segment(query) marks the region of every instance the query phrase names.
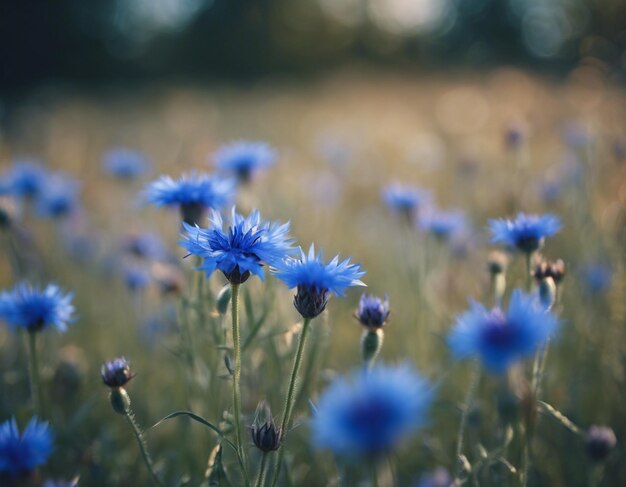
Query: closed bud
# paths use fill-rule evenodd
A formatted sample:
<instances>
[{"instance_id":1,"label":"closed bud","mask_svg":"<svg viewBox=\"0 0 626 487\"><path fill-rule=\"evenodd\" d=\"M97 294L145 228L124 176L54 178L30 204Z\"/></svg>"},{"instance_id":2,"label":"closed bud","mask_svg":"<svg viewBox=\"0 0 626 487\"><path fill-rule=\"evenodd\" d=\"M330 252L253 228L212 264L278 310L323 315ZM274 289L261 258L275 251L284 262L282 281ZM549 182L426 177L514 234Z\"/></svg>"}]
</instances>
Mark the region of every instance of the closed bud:
<instances>
[{"instance_id":1,"label":"closed bud","mask_svg":"<svg viewBox=\"0 0 626 487\"><path fill-rule=\"evenodd\" d=\"M265 401L262 401L257 407L255 419L250 429L253 443L257 448L264 452L276 451L280 446L282 439L282 431L275 424L269 407Z\"/></svg>"},{"instance_id":2,"label":"closed bud","mask_svg":"<svg viewBox=\"0 0 626 487\"><path fill-rule=\"evenodd\" d=\"M552 278L555 284L559 285L563 279L565 275L565 265L563 260L559 259L553 262L545 260L536 265L533 270L533 275L538 282L548 277Z\"/></svg>"},{"instance_id":3,"label":"closed bud","mask_svg":"<svg viewBox=\"0 0 626 487\"><path fill-rule=\"evenodd\" d=\"M227 312L232 294L232 289L230 285L225 285L219 292L216 301L216 308L219 314L223 315Z\"/></svg>"},{"instance_id":4,"label":"closed bud","mask_svg":"<svg viewBox=\"0 0 626 487\"><path fill-rule=\"evenodd\" d=\"M591 426L586 434L585 443L587 453L591 460L598 462L606 460L612 450L616 445L617 442L615 434L611 428L603 426Z\"/></svg>"},{"instance_id":5,"label":"closed bud","mask_svg":"<svg viewBox=\"0 0 626 487\"><path fill-rule=\"evenodd\" d=\"M487 261L487 267L490 274L501 274L505 272L507 268L508 264L508 257L504 252L500 251L492 251L489 255Z\"/></svg>"},{"instance_id":6,"label":"closed bud","mask_svg":"<svg viewBox=\"0 0 626 487\"><path fill-rule=\"evenodd\" d=\"M127 415L130 408L131 403L130 398L128 394L123 387L111 389L110 396L110 402L113 410L119 414L123 415Z\"/></svg>"}]
</instances>

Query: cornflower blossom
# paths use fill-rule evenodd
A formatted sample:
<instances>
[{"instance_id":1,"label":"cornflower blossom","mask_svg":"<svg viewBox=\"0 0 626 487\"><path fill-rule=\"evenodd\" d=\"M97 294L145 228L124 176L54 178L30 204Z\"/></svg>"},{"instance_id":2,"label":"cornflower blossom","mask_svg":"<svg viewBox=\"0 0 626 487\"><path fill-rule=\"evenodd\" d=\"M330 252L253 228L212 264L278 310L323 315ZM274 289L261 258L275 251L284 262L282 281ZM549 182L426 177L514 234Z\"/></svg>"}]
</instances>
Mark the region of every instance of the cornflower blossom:
<instances>
[{"instance_id":1,"label":"cornflower blossom","mask_svg":"<svg viewBox=\"0 0 626 487\"><path fill-rule=\"evenodd\" d=\"M45 463L53 450L53 434L47 422L43 422L33 417L20 435L15 417L0 424L0 471L15 476L26 474L34 471L39 466Z\"/></svg>"},{"instance_id":2,"label":"cornflower blossom","mask_svg":"<svg viewBox=\"0 0 626 487\"><path fill-rule=\"evenodd\" d=\"M259 141L248 141L242 140L229 143L222 146L217 150L213 156L214 163L218 170L228 173L234 174L241 183L248 183L258 171L269 167L275 163L277 156L276 152L269 144Z\"/></svg>"},{"instance_id":3,"label":"cornflower blossom","mask_svg":"<svg viewBox=\"0 0 626 487\"><path fill-rule=\"evenodd\" d=\"M523 213L519 213L515 220L502 219L490 220L489 225L492 234L491 243L502 243L508 246L513 247L525 253L529 254L537 250L542 247L546 237L550 237L557 233L562 227L559 218L551 214L537 215L527 215Z\"/></svg>"}]
</instances>

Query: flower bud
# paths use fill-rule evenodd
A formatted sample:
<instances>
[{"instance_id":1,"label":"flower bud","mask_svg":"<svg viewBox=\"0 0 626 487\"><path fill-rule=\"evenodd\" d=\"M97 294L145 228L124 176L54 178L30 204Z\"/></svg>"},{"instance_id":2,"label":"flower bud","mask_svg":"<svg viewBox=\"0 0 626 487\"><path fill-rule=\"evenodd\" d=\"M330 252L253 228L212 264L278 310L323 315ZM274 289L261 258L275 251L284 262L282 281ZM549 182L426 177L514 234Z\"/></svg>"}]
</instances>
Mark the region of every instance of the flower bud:
<instances>
[{"instance_id":1,"label":"flower bud","mask_svg":"<svg viewBox=\"0 0 626 487\"><path fill-rule=\"evenodd\" d=\"M122 357L105 363L101 369L101 375L104 384L111 388L119 388L125 386L134 376L126 359Z\"/></svg>"},{"instance_id":2,"label":"flower bud","mask_svg":"<svg viewBox=\"0 0 626 487\"><path fill-rule=\"evenodd\" d=\"M611 451L616 445L617 442L615 434L611 428L602 426L591 426L586 434L585 443L587 453L591 460L598 462L601 462L607 459Z\"/></svg>"},{"instance_id":3,"label":"flower bud","mask_svg":"<svg viewBox=\"0 0 626 487\"><path fill-rule=\"evenodd\" d=\"M534 267L533 271L533 275L538 282L548 277L551 277L556 285L559 285L565 275L565 265L563 260L559 259L556 261L543 261Z\"/></svg>"},{"instance_id":4,"label":"flower bud","mask_svg":"<svg viewBox=\"0 0 626 487\"><path fill-rule=\"evenodd\" d=\"M253 444L263 452L275 451L280 447L282 439L282 433L279 427L277 428L272 417L270 408L264 400L257 407L255 419L250 429Z\"/></svg>"}]
</instances>

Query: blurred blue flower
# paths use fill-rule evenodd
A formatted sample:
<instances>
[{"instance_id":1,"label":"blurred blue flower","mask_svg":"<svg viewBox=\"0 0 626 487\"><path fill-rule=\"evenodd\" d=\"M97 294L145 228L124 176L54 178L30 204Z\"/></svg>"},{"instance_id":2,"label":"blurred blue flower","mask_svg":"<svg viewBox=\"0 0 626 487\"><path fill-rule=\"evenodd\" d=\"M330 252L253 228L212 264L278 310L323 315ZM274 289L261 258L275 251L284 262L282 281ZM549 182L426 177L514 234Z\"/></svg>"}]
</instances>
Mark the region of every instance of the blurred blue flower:
<instances>
[{"instance_id":1,"label":"blurred blue flower","mask_svg":"<svg viewBox=\"0 0 626 487\"><path fill-rule=\"evenodd\" d=\"M46 462L53 449L53 434L47 422L43 422L34 417L29 421L21 436L15 418L6 421L0 424L0 472L4 472L14 476L31 472Z\"/></svg>"},{"instance_id":2,"label":"blurred blue flower","mask_svg":"<svg viewBox=\"0 0 626 487\"><path fill-rule=\"evenodd\" d=\"M431 193L416 187L394 183L389 185L384 188L382 193L383 199L387 206L392 210L404 215L412 221L418 208L430 202L432 198Z\"/></svg>"},{"instance_id":3,"label":"blurred blue flower","mask_svg":"<svg viewBox=\"0 0 626 487\"><path fill-rule=\"evenodd\" d=\"M277 156L275 151L268 143L257 141L246 141L242 140L229 143L222 146L213 154L213 159L217 168L221 171L232 173L242 182L249 182L253 176L258 170L266 168L274 164Z\"/></svg>"},{"instance_id":4,"label":"blurred blue flower","mask_svg":"<svg viewBox=\"0 0 626 487\"><path fill-rule=\"evenodd\" d=\"M120 357L104 363L101 368L101 377L104 384L109 387L114 388L124 387L134 376L130 368L128 361L124 357Z\"/></svg>"},{"instance_id":5,"label":"blurred blue flower","mask_svg":"<svg viewBox=\"0 0 626 487\"><path fill-rule=\"evenodd\" d=\"M434 471L426 473L421 476L417 485L417 487L453 487L453 479L451 475L446 468L442 467L437 467Z\"/></svg>"},{"instance_id":6,"label":"blurred blue flower","mask_svg":"<svg viewBox=\"0 0 626 487\"><path fill-rule=\"evenodd\" d=\"M591 142L592 136L588 128L583 124L581 122L572 120L568 122L563 126L562 133L562 137L565 144L570 148L575 150L584 148Z\"/></svg>"},{"instance_id":7,"label":"blurred blue flower","mask_svg":"<svg viewBox=\"0 0 626 487\"><path fill-rule=\"evenodd\" d=\"M370 457L386 454L402 440L426 423L428 411L434 395L430 384L408 365L394 366L377 365L369 371L361 370L356 371L346 378L336 378L323 393L311 423L312 439L316 448L329 449L337 455L345 457Z\"/></svg>"},{"instance_id":8,"label":"blurred blue flower","mask_svg":"<svg viewBox=\"0 0 626 487\"><path fill-rule=\"evenodd\" d=\"M71 302L73 297L71 293L65 294L56 284L49 284L43 291L26 283L20 283L12 291L0 293L0 318L13 327L20 327L32 332L36 332L48 327L53 327L63 332L67 330L67 325L73 321L74 308Z\"/></svg>"},{"instance_id":9,"label":"blurred blue flower","mask_svg":"<svg viewBox=\"0 0 626 487\"><path fill-rule=\"evenodd\" d=\"M49 176L49 172L40 162L30 159L19 159L14 161L11 167L4 177L5 190L10 194L18 197L33 198L39 194Z\"/></svg>"},{"instance_id":10,"label":"blurred blue flower","mask_svg":"<svg viewBox=\"0 0 626 487\"><path fill-rule=\"evenodd\" d=\"M169 176L163 176L149 184L145 192L145 196L148 202L158 207L173 206L179 207L184 221L189 224L195 224L199 222L205 209L219 209L230 203L234 196L234 182L209 175L192 172L182 175L177 181Z\"/></svg>"},{"instance_id":11,"label":"blurred blue flower","mask_svg":"<svg viewBox=\"0 0 626 487\"><path fill-rule=\"evenodd\" d=\"M430 233L437 238L443 240L447 239L453 235L461 233L467 226L467 220L465 216L462 212L457 210L453 211L444 211L434 208L428 208L419 214L418 226L423 230Z\"/></svg>"},{"instance_id":12,"label":"blurred blue flower","mask_svg":"<svg viewBox=\"0 0 626 487\"><path fill-rule=\"evenodd\" d=\"M49 479L45 481L42 487L77 487L78 485L78 477L68 481L62 480L51 480Z\"/></svg>"},{"instance_id":13,"label":"blurred blue flower","mask_svg":"<svg viewBox=\"0 0 626 487\"><path fill-rule=\"evenodd\" d=\"M137 178L146 173L150 168L150 164L148 160L142 152L122 147L118 147L110 150L103 155L103 169L108 173L113 176L123 180L132 180Z\"/></svg>"},{"instance_id":14,"label":"blurred blue flower","mask_svg":"<svg viewBox=\"0 0 626 487\"><path fill-rule=\"evenodd\" d=\"M148 232L143 232L141 233L129 233L122 238L121 247L124 252L141 259L152 260L161 260L166 254L165 246L161 238L156 234Z\"/></svg>"},{"instance_id":15,"label":"blurred blue flower","mask_svg":"<svg viewBox=\"0 0 626 487\"><path fill-rule=\"evenodd\" d=\"M563 181L556 179L547 179L538 184L538 192L543 202L547 204L553 203L557 201L561 196L564 190Z\"/></svg>"},{"instance_id":16,"label":"blurred blue flower","mask_svg":"<svg viewBox=\"0 0 626 487\"><path fill-rule=\"evenodd\" d=\"M558 320L552 313L546 312L541 308L535 297L526 295L517 288L512 294L506 315L500 308L495 308L490 311L477 302L470 302L470 309L457 317L456 322L447 339L450 348L456 359L478 357L488 371L495 373L503 373L515 362L533 354L539 345L545 342L554 332L558 324Z\"/></svg>"},{"instance_id":17,"label":"blurred blue flower","mask_svg":"<svg viewBox=\"0 0 626 487\"><path fill-rule=\"evenodd\" d=\"M149 270L142 266L134 265L128 265L123 268L123 274L124 282L128 289L134 292L143 290L148 287L151 282L152 278Z\"/></svg>"},{"instance_id":18,"label":"blurred blue flower","mask_svg":"<svg viewBox=\"0 0 626 487\"><path fill-rule=\"evenodd\" d=\"M371 295L364 294L361 295L355 316L362 325L369 328L379 328L385 325L390 313L388 296L385 296L384 300L378 297Z\"/></svg>"},{"instance_id":19,"label":"blurred blue flower","mask_svg":"<svg viewBox=\"0 0 626 487\"><path fill-rule=\"evenodd\" d=\"M273 266L285 258L292 250L293 239L288 236L290 223L285 223L262 221L259 211L255 210L246 218L236 212L233 206L230 224L226 233L223 229L224 225L220 212L212 211L209 221L211 226L204 228L184 224L183 240L179 243L191 254L203 258L203 264L197 269L206 271L207 278L216 270L220 270L232 284L244 283L253 274L264 280L263 266L267 264Z\"/></svg>"},{"instance_id":20,"label":"blurred blue flower","mask_svg":"<svg viewBox=\"0 0 626 487\"><path fill-rule=\"evenodd\" d=\"M489 225L492 235L491 242L496 243L502 243L526 253L531 253L539 249L543 244L545 238L554 235L560 230L562 226L559 218L551 214L537 215L527 215L523 213L519 213L515 220L500 219L496 220L490 220Z\"/></svg>"},{"instance_id":21,"label":"blurred blue flower","mask_svg":"<svg viewBox=\"0 0 626 487\"><path fill-rule=\"evenodd\" d=\"M306 255L300 248L301 258L297 259L289 257L273 266L276 277L280 279L290 288L297 288L297 292L294 298L294 305L304 318L314 318L324 310L332 293L338 296L343 296L348 287L365 285L360 279L365 273L358 264L351 264L349 258L339 263L339 257L335 256L331 261L326 264L322 261L322 252L316 254L313 243Z\"/></svg>"},{"instance_id":22,"label":"blurred blue flower","mask_svg":"<svg viewBox=\"0 0 626 487\"><path fill-rule=\"evenodd\" d=\"M40 217L59 218L69 215L77 208L80 189L80 183L72 178L55 174L46 181L39 193L36 200L36 210Z\"/></svg>"},{"instance_id":23,"label":"blurred blue flower","mask_svg":"<svg viewBox=\"0 0 626 487\"><path fill-rule=\"evenodd\" d=\"M596 295L603 293L611 287L613 276L613 270L608 265L600 263L584 265L581 271L582 279L585 288L589 294Z\"/></svg>"}]
</instances>

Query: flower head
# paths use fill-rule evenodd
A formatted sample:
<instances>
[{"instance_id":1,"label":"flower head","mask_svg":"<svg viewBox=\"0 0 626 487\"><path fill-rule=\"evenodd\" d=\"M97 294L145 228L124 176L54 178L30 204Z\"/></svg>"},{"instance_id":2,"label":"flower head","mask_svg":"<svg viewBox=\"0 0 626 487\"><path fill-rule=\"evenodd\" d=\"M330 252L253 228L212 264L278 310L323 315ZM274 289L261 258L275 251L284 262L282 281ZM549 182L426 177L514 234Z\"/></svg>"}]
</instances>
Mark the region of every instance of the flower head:
<instances>
[{"instance_id":1,"label":"flower head","mask_svg":"<svg viewBox=\"0 0 626 487\"><path fill-rule=\"evenodd\" d=\"M386 323L390 313L389 306L389 300L387 296L383 299L372 295L368 295L364 293L361 296L357 310L355 315L359 322L364 326L371 329L382 328Z\"/></svg>"},{"instance_id":2,"label":"flower head","mask_svg":"<svg viewBox=\"0 0 626 487\"><path fill-rule=\"evenodd\" d=\"M77 208L80 189L80 183L72 178L61 176L56 174L48 179L39 192L36 202L36 210L39 215L43 217L54 218L60 218L69 215Z\"/></svg>"},{"instance_id":3,"label":"flower head","mask_svg":"<svg viewBox=\"0 0 626 487\"><path fill-rule=\"evenodd\" d=\"M352 457L369 457L385 454L426 422L426 415L433 398L433 392L429 384L412 367L405 365L394 367L379 365L369 371L361 370L356 371L346 378L336 378L323 393L311 424L314 445L319 448L329 449L339 456Z\"/></svg>"},{"instance_id":4,"label":"flower head","mask_svg":"<svg viewBox=\"0 0 626 487\"><path fill-rule=\"evenodd\" d=\"M220 212L213 211L209 220L210 226L206 228L184 224L183 240L179 243L191 254L201 257L204 263L198 268L205 271L208 276L217 270L221 271L232 284L244 283L253 274L264 280L263 265L277 265L292 249L293 240L288 235L289 223L285 223L262 221L257 209L245 218L236 212L233 206L231 220L226 232Z\"/></svg>"},{"instance_id":5,"label":"flower head","mask_svg":"<svg viewBox=\"0 0 626 487\"><path fill-rule=\"evenodd\" d=\"M11 168L6 175L6 188L8 193L18 197L32 198L38 195L42 189L48 177L48 170L39 162L35 160L25 159L18 159L13 163Z\"/></svg>"},{"instance_id":6,"label":"flower head","mask_svg":"<svg viewBox=\"0 0 626 487\"><path fill-rule=\"evenodd\" d=\"M73 297L71 293L65 294L56 284L49 284L43 291L26 283L20 283L11 291L0 293L0 318L13 327L21 327L30 332L36 332L48 327L53 327L61 331L66 331L67 325L73 321L74 308L71 302Z\"/></svg>"},{"instance_id":7,"label":"flower head","mask_svg":"<svg viewBox=\"0 0 626 487\"><path fill-rule=\"evenodd\" d=\"M139 259L154 260L159 260L167 254L163 242L159 236L153 233L144 232L142 233L130 233L124 236L121 242L121 247L123 251Z\"/></svg>"},{"instance_id":8,"label":"flower head","mask_svg":"<svg viewBox=\"0 0 626 487\"><path fill-rule=\"evenodd\" d=\"M585 436L585 444L587 453L591 460L598 462L604 461L609 455L617 443L616 435L611 428L604 426L591 426Z\"/></svg>"},{"instance_id":9,"label":"flower head","mask_svg":"<svg viewBox=\"0 0 626 487\"><path fill-rule=\"evenodd\" d=\"M269 407L264 400L258 405L255 419L250 429L253 444L259 449L264 452L275 451L280 447L282 439L282 432L280 428L276 426Z\"/></svg>"},{"instance_id":10,"label":"flower head","mask_svg":"<svg viewBox=\"0 0 626 487\"><path fill-rule=\"evenodd\" d=\"M134 376L130 368L128 361L125 358L121 357L113 360L109 361L102 365L101 370L101 376L104 384L111 388L119 388L125 386Z\"/></svg>"},{"instance_id":11,"label":"flower head","mask_svg":"<svg viewBox=\"0 0 626 487\"><path fill-rule=\"evenodd\" d=\"M4 472L14 476L31 472L46 462L53 449L53 434L47 422L41 422L34 416L20 435L16 420L13 418L0 424L0 472Z\"/></svg>"},{"instance_id":12,"label":"flower head","mask_svg":"<svg viewBox=\"0 0 626 487\"><path fill-rule=\"evenodd\" d=\"M556 285L560 284L565 275L565 265L562 259L559 259L555 261L544 260L537 264L533 270L533 275L537 281L541 281L547 278L552 278Z\"/></svg>"},{"instance_id":13,"label":"flower head","mask_svg":"<svg viewBox=\"0 0 626 487\"><path fill-rule=\"evenodd\" d=\"M110 150L104 154L102 165L104 170L111 175L122 180L132 180L138 178L149 170L150 164L144 154L139 151L129 149L127 148L119 147Z\"/></svg>"},{"instance_id":14,"label":"flower head","mask_svg":"<svg viewBox=\"0 0 626 487\"><path fill-rule=\"evenodd\" d=\"M467 221L465 215L459 211L444 211L432 208L420 213L418 224L421 229L430 233L438 239L444 240L463 231L467 225Z\"/></svg>"},{"instance_id":15,"label":"flower head","mask_svg":"<svg viewBox=\"0 0 626 487\"><path fill-rule=\"evenodd\" d=\"M539 345L545 342L554 332L558 324L558 319L552 314L543 310L532 296L525 295L521 290L515 289L512 294L507 313L497 307L490 311L478 303L472 302L469 310L458 316L455 324L448 337L448 344L455 358L460 359L478 357L488 371L495 373L503 373L515 362L533 354Z\"/></svg>"},{"instance_id":16,"label":"flower head","mask_svg":"<svg viewBox=\"0 0 626 487\"><path fill-rule=\"evenodd\" d=\"M181 175L177 181L169 176L162 176L148 185L145 194L148 202L158 207L167 206L175 206L180 208L184 222L191 224L195 224L199 222L205 209L218 209L230 203L234 195L234 185L232 181L218 178L214 176L193 173Z\"/></svg>"},{"instance_id":17,"label":"flower head","mask_svg":"<svg viewBox=\"0 0 626 487\"><path fill-rule=\"evenodd\" d=\"M412 221L418 208L430 202L432 198L430 193L417 187L398 184L387 185L383 190L383 200L391 210L395 211L403 215Z\"/></svg>"},{"instance_id":18,"label":"flower head","mask_svg":"<svg viewBox=\"0 0 626 487\"><path fill-rule=\"evenodd\" d=\"M331 261L325 264L321 252L316 255L313 243L306 254L300 249L301 259L288 258L275 265L275 275L284 282L290 288L297 288L297 293L293 300L296 308L304 318L313 318L317 316L325 309L331 293L342 297L348 287L365 285L360 279L365 273L358 264L351 264L349 259L340 262L337 255Z\"/></svg>"},{"instance_id":19,"label":"flower head","mask_svg":"<svg viewBox=\"0 0 626 487\"><path fill-rule=\"evenodd\" d=\"M608 290L612 284L613 276L613 270L609 265L602 263L591 263L584 266L581 270L582 281L586 291L592 295L598 295Z\"/></svg>"},{"instance_id":20,"label":"flower head","mask_svg":"<svg viewBox=\"0 0 626 487\"><path fill-rule=\"evenodd\" d=\"M545 238L556 234L562 227L560 220L555 216L551 214L537 215L527 215L523 213L519 213L515 220L498 219L489 221L492 237L491 241L494 243L503 243L526 253L531 253L539 249L543 244Z\"/></svg>"},{"instance_id":21,"label":"flower head","mask_svg":"<svg viewBox=\"0 0 626 487\"><path fill-rule=\"evenodd\" d=\"M240 182L249 182L252 177L258 170L266 168L274 164L276 157L276 151L268 144L264 142L252 141L236 141L231 143L221 146L213 156L216 167L221 171L233 173Z\"/></svg>"}]
</instances>

